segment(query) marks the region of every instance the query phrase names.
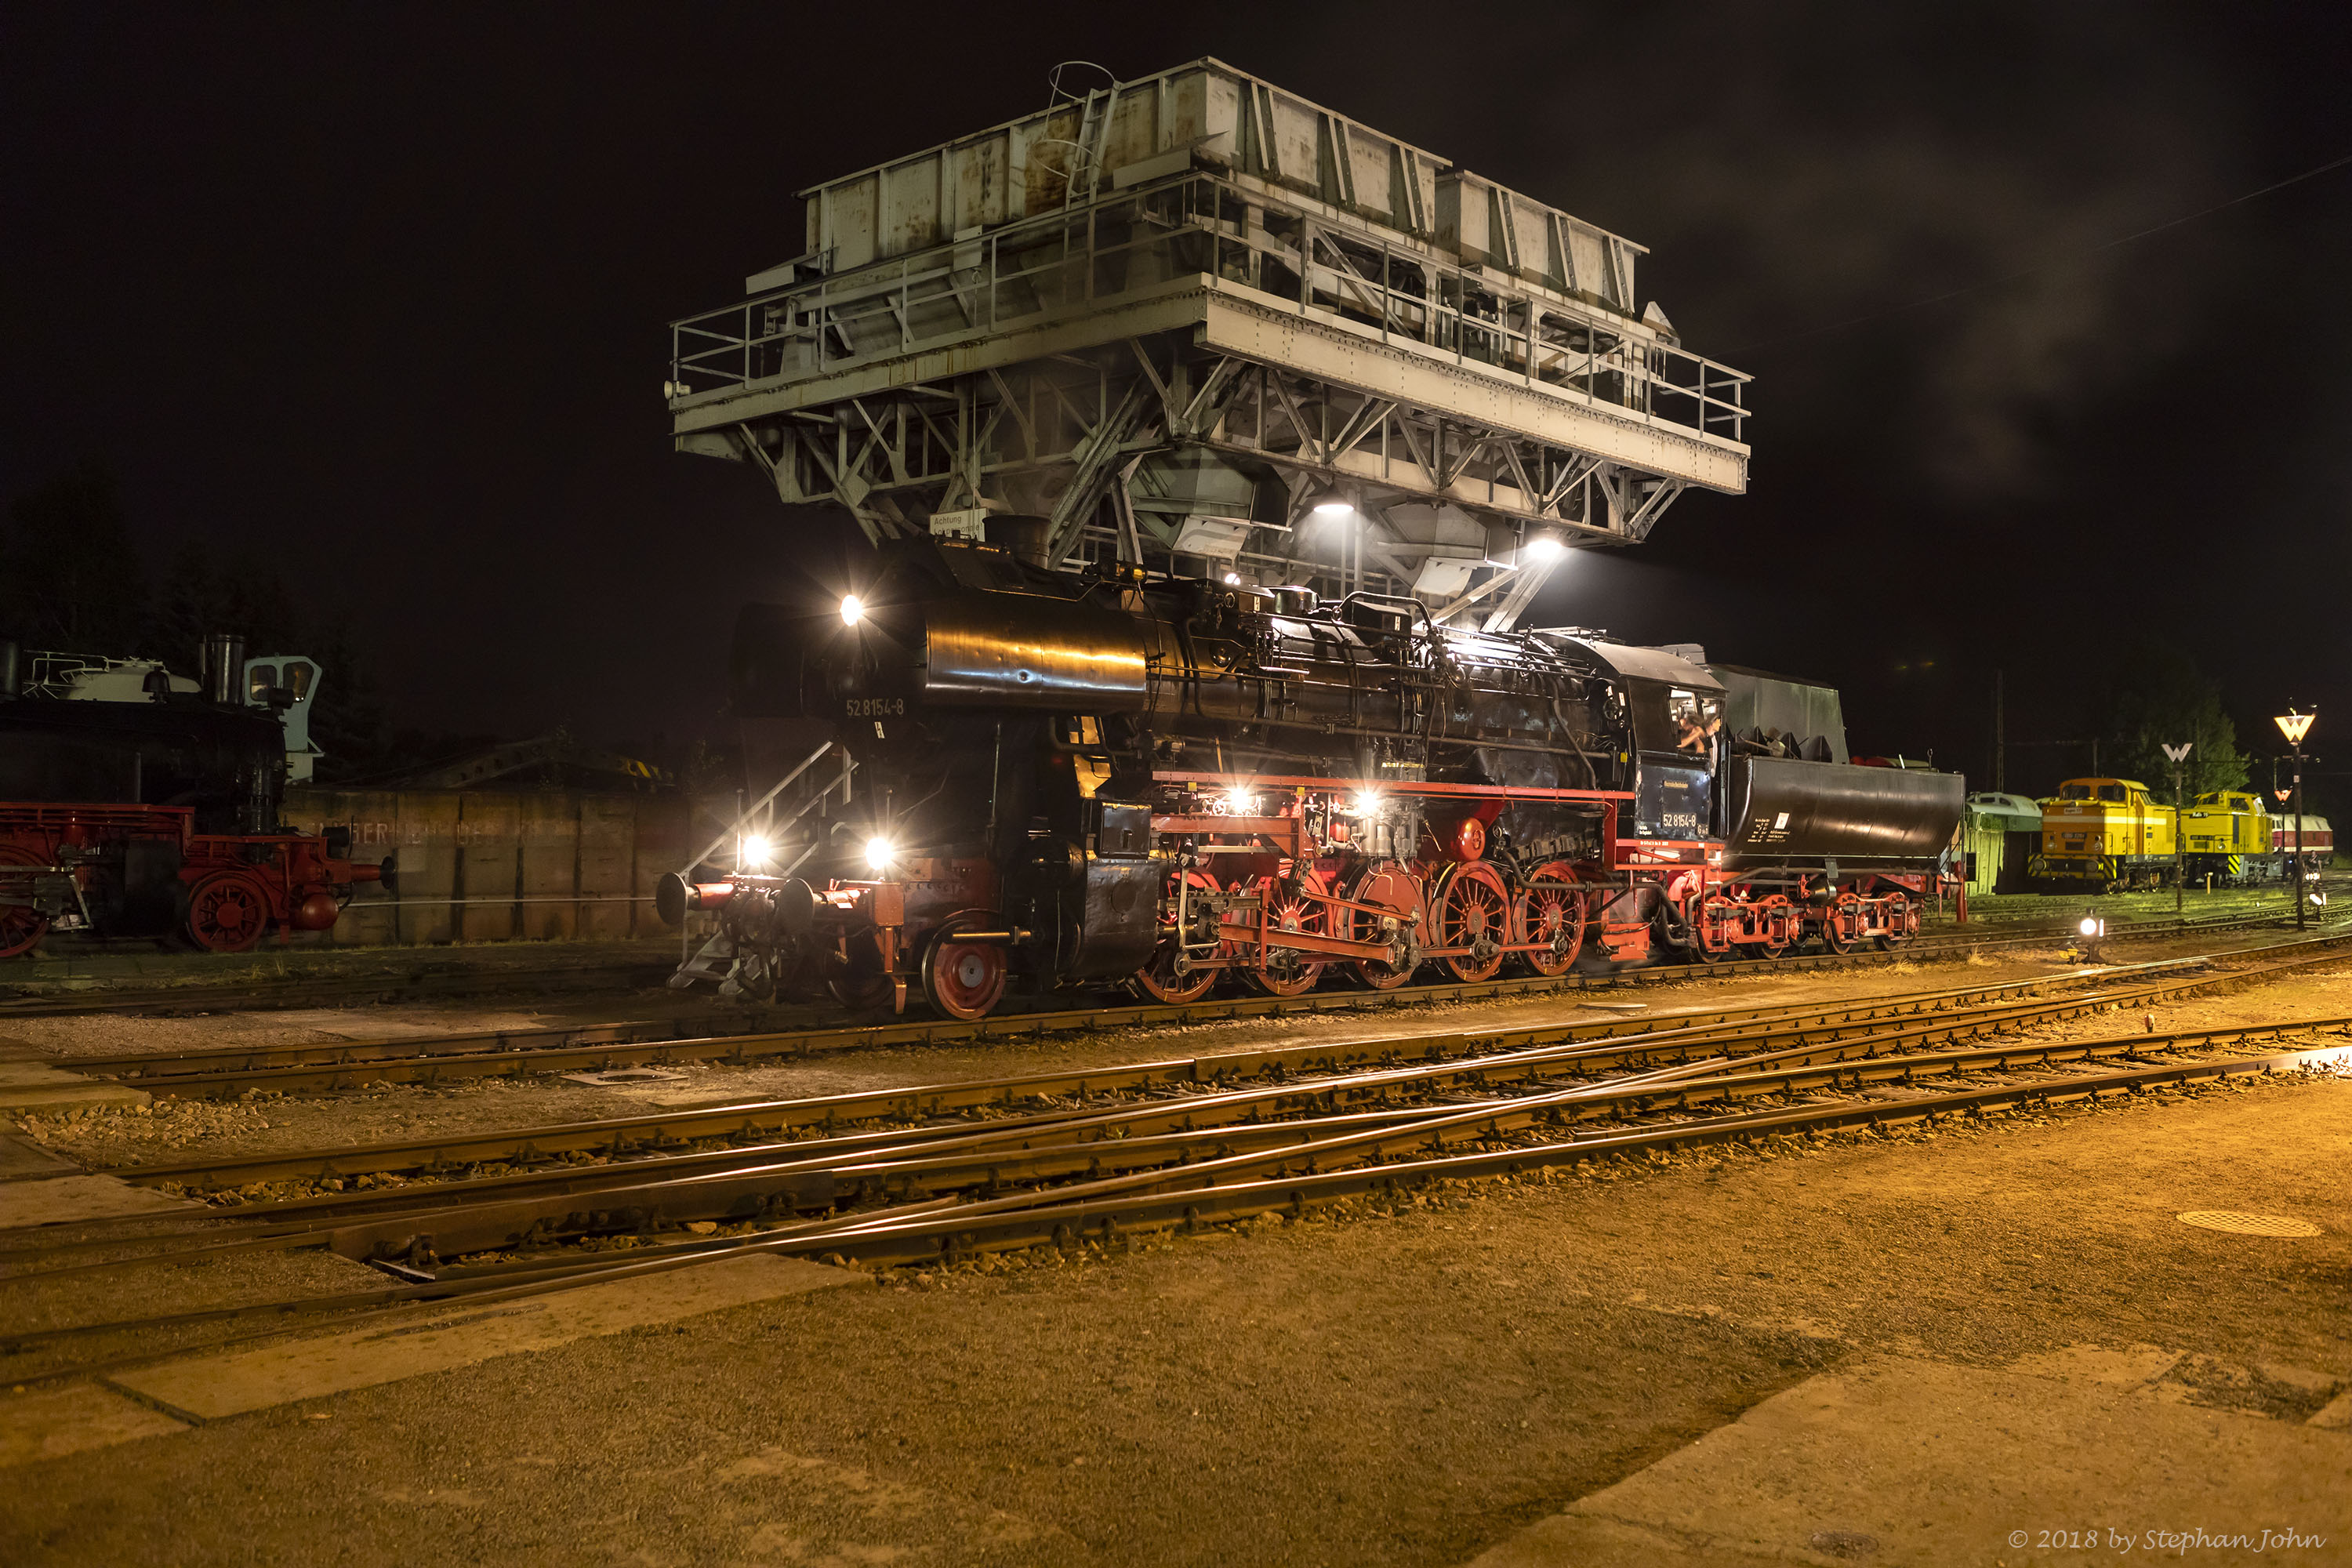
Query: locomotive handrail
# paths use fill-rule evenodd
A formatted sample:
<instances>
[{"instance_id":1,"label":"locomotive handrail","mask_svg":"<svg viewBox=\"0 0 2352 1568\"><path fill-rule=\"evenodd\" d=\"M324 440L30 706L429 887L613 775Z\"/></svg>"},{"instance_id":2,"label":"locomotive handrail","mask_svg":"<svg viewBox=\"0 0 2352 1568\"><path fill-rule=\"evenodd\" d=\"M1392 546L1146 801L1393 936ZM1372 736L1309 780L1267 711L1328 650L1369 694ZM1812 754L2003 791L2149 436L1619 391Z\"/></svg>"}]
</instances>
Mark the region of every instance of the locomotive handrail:
<instances>
[{"instance_id":1,"label":"locomotive handrail","mask_svg":"<svg viewBox=\"0 0 2352 1568\"><path fill-rule=\"evenodd\" d=\"M828 752L837 749L835 742L828 741L820 745L755 802L739 813L733 824L715 837L698 854L678 868L678 875L690 882L695 868L704 863L730 837L741 838L746 822L752 814L764 808ZM808 808L804 806L787 820L796 821ZM844 753L848 772L856 764Z\"/></svg>"}]
</instances>

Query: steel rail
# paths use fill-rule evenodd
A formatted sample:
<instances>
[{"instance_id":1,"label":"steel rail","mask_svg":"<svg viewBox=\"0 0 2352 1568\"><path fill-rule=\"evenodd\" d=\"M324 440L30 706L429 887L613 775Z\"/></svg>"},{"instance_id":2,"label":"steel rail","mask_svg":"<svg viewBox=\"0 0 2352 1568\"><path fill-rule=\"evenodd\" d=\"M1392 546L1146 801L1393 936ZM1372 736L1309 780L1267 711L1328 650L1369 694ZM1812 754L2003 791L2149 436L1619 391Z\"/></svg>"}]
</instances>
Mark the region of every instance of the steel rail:
<instances>
[{"instance_id":1,"label":"steel rail","mask_svg":"<svg viewBox=\"0 0 2352 1568\"><path fill-rule=\"evenodd\" d=\"M508 1266L493 1272L380 1289L47 1330L0 1337L11 1350L94 1336L222 1321L352 1314L430 1301L484 1302L533 1296L761 1253L843 1255L868 1263L947 1262L973 1251L1093 1241L1114 1247L1138 1231L1243 1218L1273 1211L1302 1215L1308 1206L1366 1194L1396 1194L1444 1182L1523 1175L1534 1170L1691 1143L1757 1139L2082 1100L2197 1079L2294 1069L2343 1048L2325 1047L2057 1078L1876 1103L1854 1102L1719 1116L1552 1142L1275 1175L1269 1178L1074 1201L975 1215L969 1205L853 1232L798 1226L752 1237L691 1242L653 1257ZM47 1383L144 1364L284 1335L283 1327L209 1343L12 1375L21 1384Z\"/></svg>"},{"instance_id":2,"label":"steel rail","mask_svg":"<svg viewBox=\"0 0 2352 1568\"><path fill-rule=\"evenodd\" d=\"M746 1197L761 1217L839 1203L843 1182L857 1183L852 1201L863 1201L876 1181L919 1179L956 1161L985 1170L992 1187L1004 1170L1032 1167L1040 1135L1095 1149L1088 1163L1100 1165L1103 1144L1118 1140L1119 1164L1143 1161L1146 1139L1290 1141L1303 1125L1332 1126L1335 1109L1406 1089L1424 1095L1458 1082L1486 1086L1499 1077L1529 1087L1544 1077L1655 1058L1654 1041L1637 1041L1633 1048L1573 1041L1463 1059L1108 1109L1071 1108L982 1124L881 1131L835 1139L719 1150L602 1167L508 1175L427 1187L290 1200L221 1216L259 1226L307 1219L314 1226L373 1215L376 1222L256 1238L254 1246L326 1245L354 1258L417 1247L415 1226L441 1214L430 1239L436 1249L468 1251L552 1237L551 1221L568 1232L642 1227L649 1213L675 1218L741 1218ZM1931 1059L1910 1047L2120 1006L2155 992L2193 988L2243 978L2243 971L2051 1001L1986 1005L1931 1023L1903 1027L1802 1025L1685 1041L1682 1065L1564 1091L1582 1102L1643 1101L1669 1082L1714 1082L1738 1069L1898 1053L1905 1063ZM2171 1033L2162 1039L2242 1037L2285 1026L2272 1024ZM2072 1049L2045 1044L2004 1047L1990 1057L2026 1060ZM1727 1058L1722 1046L1793 1039L1777 1050ZM1364 1113L1382 1124L1440 1113L1418 1107ZM1265 1124L1262 1117L1306 1111L1317 1121ZM604 1193L604 1209L570 1208L573 1198ZM1688 1044L1706 1044L1717 1053L1691 1065ZM2294 1020L2295 1028L2337 1026L2352 1019ZM2125 1043L2144 1050L2156 1037L2134 1035ZM1486 1104L1535 1104L1523 1096Z\"/></svg>"},{"instance_id":3,"label":"steel rail","mask_svg":"<svg viewBox=\"0 0 2352 1568\"><path fill-rule=\"evenodd\" d=\"M573 989L638 989L660 984L675 969L674 960L637 960L616 966L586 962L499 971L496 968L429 970L418 973L306 977L236 984L85 990L0 996L0 1017L16 1018L79 1016L98 1013L163 1015L246 1009L280 1009L355 999L435 1000L478 992L544 989L559 984Z\"/></svg>"},{"instance_id":4,"label":"steel rail","mask_svg":"<svg viewBox=\"0 0 2352 1568\"><path fill-rule=\"evenodd\" d=\"M444 1171L492 1163L533 1162L590 1149L625 1155L677 1149L704 1138L887 1118L910 1121L962 1110L1055 1097L1221 1082L1253 1074L1336 1070L1408 1058L1436 1060L1503 1047L1576 1040L1654 1040L1662 1047L1737 1026L1810 1019L1816 1027L1915 1014L1925 1009L2205 963L2207 954L2089 972L1824 1002L1756 1004L1640 1018L1592 1019L1410 1036L1381 1036L1161 1060L734 1104L440 1138L153 1165L119 1166L106 1173L138 1184L221 1187L286 1179L330 1179L409 1170Z\"/></svg>"},{"instance_id":5,"label":"steel rail","mask_svg":"<svg viewBox=\"0 0 2352 1568\"><path fill-rule=\"evenodd\" d=\"M363 1257L394 1220L355 1228L350 1222L365 1215L415 1216L455 1207L514 1215L516 1196L541 1194L521 1223L540 1226L568 1212L550 1203L610 1188L636 1188L704 1171L726 1173L780 1159L810 1178L791 1191L795 1207L834 1201L833 1177L814 1174L829 1161L912 1155L929 1146L981 1147L1007 1140L1091 1131L1097 1138L1281 1114L1410 1089L1424 1094L1514 1073L1530 1084L1541 1076L1630 1064L1649 1066L1666 1054L1688 1063L1696 1047L1713 1053L1702 1064L1721 1064L1726 1047L1787 1038L1804 1045L1860 1036L1874 1048L1922 1033L1886 1027L1944 1005L2014 993L2023 982L1844 1005L1728 1009L1669 1029L1647 1029L1617 1046L1580 1037L1574 1026L1539 1026L1447 1037L1412 1064L1383 1052L1383 1069L1293 1080L1302 1050L1150 1064L1114 1076L1148 1089L1166 1068L1178 1068L1171 1084L1229 1084L1244 1076L1275 1077L1272 1087L1106 1108L1082 1103L974 1124L966 1121L661 1155L604 1165L517 1173L418 1186L291 1198L188 1217L210 1226L201 1233L148 1234L153 1216L128 1216L114 1228L142 1234L32 1249L51 1268L0 1275L0 1279L38 1278L246 1251L332 1244L350 1256ZM1080 1074L1075 1083L1066 1075L778 1102L781 1121L813 1120L820 1106L830 1127L839 1108L896 1110L907 1119L936 1107L920 1097L960 1089L971 1106L1034 1102L1048 1096L1018 1090L1071 1089L1082 1102L1104 1088L1097 1074ZM1936 1032L1937 1038L2014 1020L2012 1005L1969 1014L1970 1024ZM2116 1005L2105 993L2057 1005L2093 1008ZM133 1168L126 1173L156 1181L189 1171ZM116 1254L93 1262L57 1265L57 1258L78 1253ZM210 1241L226 1223L245 1233L243 1240ZM774 1193L782 1169L767 1163L764 1193ZM150 1243L158 1249L120 1257L122 1247ZM340 1220L346 1225L334 1232L303 1228ZM1329 1056L1311 1064L1333 1073Z\"/></svg>"},{"instance_id":6,"label":"steel rail","mask_svg":"<svg viewBox=\"0 0 2352 1568\"><path fill-rule=\"evenodd\" d=\"M1404 1002L1433 1003L1621 988L1746 973L1860 965L1944 950L1914 942L1879 953L1820 954L1627 971L1609 975L1539 976L1360 992L1310 993L1297 997L1236 996L1176 1004L1123 1003L1099 1007L995 1015L977 1021L919 1020L884 1025L842 1025L681 1037L677 1022L635 1022L543 1030L494 1030L390 1040L214 1047L173 1053L120 1053L60 1059L56 1065L162 1093L217 1095L250 1088L286 1093L332 1092L378 1081L436 1083L446 1080L706 1061L742 1065L754 1059L902 1045L937 1045L1081 1031L1389 1007ZM2040 940L2015 936L1958 939L1949 946L1970 948ZM2268 915L2257 921L2235 919L2168 931L2276 922Z\"/></svg>"}]
</instances>

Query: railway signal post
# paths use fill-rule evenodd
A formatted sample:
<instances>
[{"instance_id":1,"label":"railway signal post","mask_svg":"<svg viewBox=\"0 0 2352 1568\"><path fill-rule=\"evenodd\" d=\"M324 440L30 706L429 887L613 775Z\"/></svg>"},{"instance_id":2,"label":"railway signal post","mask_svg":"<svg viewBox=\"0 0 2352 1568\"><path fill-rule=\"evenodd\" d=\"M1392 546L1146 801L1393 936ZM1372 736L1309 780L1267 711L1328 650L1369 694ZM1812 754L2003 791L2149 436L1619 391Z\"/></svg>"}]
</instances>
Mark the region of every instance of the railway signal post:
<instances>
[{"instance_id":1,"label":"railway signal post","mask_svg":"<svg viewBox=\"0 0 2352 1568\"><path fill-rule=\"evenodd\" d=\"M2175 860L2176 919L2184 918L2185 862L2183 858L2186 832L2181 813L2186 804L2183 787L2183 764L2193 747L2193 742L2186 742L2177 747L2166 742L2162 748L2171 766L2175 800Z\"/></svg>"},{"instance_id":2,"label":"railway signal post","mask_svg":"<svg viewBox=\"0 0 2352 1568\"><path fill-rule=\"evenodd\" d=\"M2291 782L2294 821L2294 842L2289 878L2296 908L2296 923L2299 930L2307 927L2307 900L2304 887L2304 824L2305 805L2302 784L2303 752L2300 747L2316 715L2298 713L2292 706L2287 713L2273 720L2290 744L2294 763Z\"/></svg>"}]
</instances>

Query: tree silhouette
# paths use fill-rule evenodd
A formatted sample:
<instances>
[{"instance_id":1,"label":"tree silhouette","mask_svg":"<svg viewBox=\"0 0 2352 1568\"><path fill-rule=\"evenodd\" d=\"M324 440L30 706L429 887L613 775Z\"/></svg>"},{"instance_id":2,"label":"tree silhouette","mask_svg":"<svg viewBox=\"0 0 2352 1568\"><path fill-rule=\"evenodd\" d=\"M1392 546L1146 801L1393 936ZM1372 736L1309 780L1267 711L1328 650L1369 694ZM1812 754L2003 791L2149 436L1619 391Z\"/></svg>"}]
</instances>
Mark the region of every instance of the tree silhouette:
<instances>
[{"instance_id":1,"label":"tree silhouette","mask_svg":"<svg viewBox=\"0 0 2352 1568\"><path fill-rule=\"evenodd\" d=\"M26 647L119 657L137 650L149 629L146 574L128 532L113 469L101 458L89 458L10 503L6 535L0 538L0 631Z\"/></svg>"},{"instance_id":2,"label":"tree silhouette","mask_svg":"<svg viewBox=\"0 0 2352 1568\"><path fill-rule=\"evenodd\" d=\"M2112 691L2106 731L2113 739L2111 775L2138 779L2168 794L2173 773L2162 747L2188 742L2193 746L2182 771L2184 791L2189 799L2201 793L2243 787L2248 777L2248 759L2238 748L2234 726L2224 709L2220 683L2203 674L2187 650L2172 643L2150 643L2129 655L2120 665Z\"/></svg>"}]
</instances>

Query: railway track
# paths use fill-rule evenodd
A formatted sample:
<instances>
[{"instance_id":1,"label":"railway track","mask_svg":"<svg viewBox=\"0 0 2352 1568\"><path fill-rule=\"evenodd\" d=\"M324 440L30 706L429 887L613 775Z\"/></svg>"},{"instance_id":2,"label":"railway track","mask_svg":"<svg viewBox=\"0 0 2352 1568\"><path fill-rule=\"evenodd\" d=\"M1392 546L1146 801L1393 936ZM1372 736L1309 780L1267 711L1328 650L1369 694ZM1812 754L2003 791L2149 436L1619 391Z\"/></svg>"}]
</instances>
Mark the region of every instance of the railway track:
<instances>
[{"instance_id":1,"label":"railway track","mask_svg":"<svg viewBox=\"0 0 2352 1568\"><path fill-rule=\"evenodd\" d=\"M2070 1102L2352 1057L2352 1015L2062 1042L2016 1042L1940 1051L1885 1049L1897 1041L1858 1039L1735 1055L1671 1068L1545 1088L1514 1076L1511 1089L1465 1103L1384 1106L1118 1136L1097 1116L1018 1129L1018 1148L974 1146L1009 1134L1003 1126L938 1131L892 1150L854 1152L868 1167L888 1163L958 1189L949 1196L908 1191L893 1202L768 1226L751 1235L657 1240L630 1256L525 1257L416 1276L383 1289L19 1334L4 1342L13 1355L115 1335L223 1323L270 1325L215 1344L273 1336L290 1323L426 1301L488 1302L628 1278L750 1253L776 1252L886 1263L952 1261L978 1251L1053 1243L1115 1247L1138 1230L1197 1226L1367 1195L1401 1198L1433 1184L1529 1173L1700 1142L1758 1140ZM121 1369L177 1350L8 1372L27 1383ZM2220 1047L2324 1031L2334 1037L2309 1044L2217 1056ZM297 1232L236 1245L320 1245L325 1232Z\"/></svg>"},{"instance_id":2,"label":"railway track","mask_svg":"<svg viewBox=\"0 0 2352 1568\"><path fill-rule=\"evenodd\" d=\"M1697 1062L1815 1060L1819 1051L1899 1052L2106 1011L2341 958L2326 937L2257 970L2181 974L2190 959L2053 980L1925 992L1849 1004L1735 1007L1652 1021L1625 1020L1339 1042L1048 1074L748 1104L441 1140L128 1168L112 1173L147 1186L226 1197L257 1243L283 1246L290 1234L362 1258L415 1252L418 1212L447 1211L431 1236L441 1252L625 1227L656 1209L676 1219L680 1196L696 1205L687 1218L714 1220L865 1201L890 1180L871 1160L937 1136L964 1137L968 1118L988 1111L1001 1122L993 1138L1027 1139L1082 1114L1097 1138L1163 1136L1223 1122L1334 1112L1366 1097L1483 1095L1500 1076L1523 1089L1609 1073L1674 1077ZM583 1194L618 1192L599 1209L581 1206ZM331 1226L331 1232L288 1232L286 1226ZM853 1173L824 1162L850 1158Z\"/></svg>"},{"instance_id":3,"label":"railway track","mask_svg":"<svg viewBox=\"0 0 2352 1568\"><path fill-rule=\"evenodd\" d=\"M2179 961L2056 981L2066 995L2022 996L2016 986L1964 988L1838 1007L1734 1009L1648 1028L1535 1028L1433 1037L1409 1061L1393 1039L797 1100L501 1135L510 1157L584 1135L616 1161L589 1169L511 1171L379 1193L327 1194L222 1212L174 1235L100 1238L61 1252L35 1237L0 1237L0 1279L28 1279L267 1248L324 1247L373 1260L404 1281L380 1290L13 1335L15 1355L142 1331L299 1321L429 1300L507 1299L761 1250L897 1264L1048 1242L1115 1246L1138 1228L1191 1226L1470 1177L1513 1174L1697 1142L1773 1137L2084 1099L2352 1057L2352 1015L2069 1041L1958 1042L2343 960L2334 934L2225 955L2265 959L2258 967L2182 975ZM124 1173L149 1183L257 1171L252 1161ZM636 1244L625 1258L562 1247L564 1241L621 1236ZM19 1363L5 1370L20 1382L99 1369ZM693 1148L730 1119L751 1147ZM321 1179L350 1150L292 1156ZM2316 1034L2318 1041L2247 1052L2246 1042ZM679 1226L716 1223L738 1234L682 1237ZM498 1254L494 1262L443 1263L463 1253Z\"/></svg>"},{"instance_id":4,"label":"railway track","mask_svg":"<svg viewBox=\"0 0 2352 1568\"><path fill-rule=\"evenodd\" d=\"M805 1010L765 1008L705 1013L663 1019L462 1032L391 1039L214 1047L170 1053L123 1053L61 1058L55 1065L163 1094L216 1099L254 1089L293 1094L331 1093L379 1081L431 1084L470 1079L706 1062L743 1063L848 1049L974 1042L1114 1027L1145 1027L1558 994L1604 992L1739 974L1838 968L1966 953L2000 946L2047 942L2063 932L2038 931L1922 938L1885 953L1801 955L1778 959L1662 966L1594 975L1539 976L1405 987L1387 992L1320 991L1293 997L1231 996L1179 1004L1122 1002L1095 1006L1001 1013L972 1022L934 1018L773 1026L780 1019L806 1018ZM2247 929L2275 922L2269 916L2231 916L2184 924L2163 921L2109 933L2108 940Z\"/></svg>"},{"instance_id":5,"label":"railway track","mask_svg":"<svg viewBox=\"0 0 2352 1568\"><path fill-rule=\"evenodd\" d=\"M215 1012L275 1010L354 1004L458 999L487 994L578 991L589 985L599 991L643 989L660 985L676 968L667 959L598 965L584 963L508 968L417 963L373 974L273 979L225 985L200 984L130 987L96 986L0 996L0 1019L115 1014L132 1016L181 1016Z\"/></svg>"}]
</instances>

